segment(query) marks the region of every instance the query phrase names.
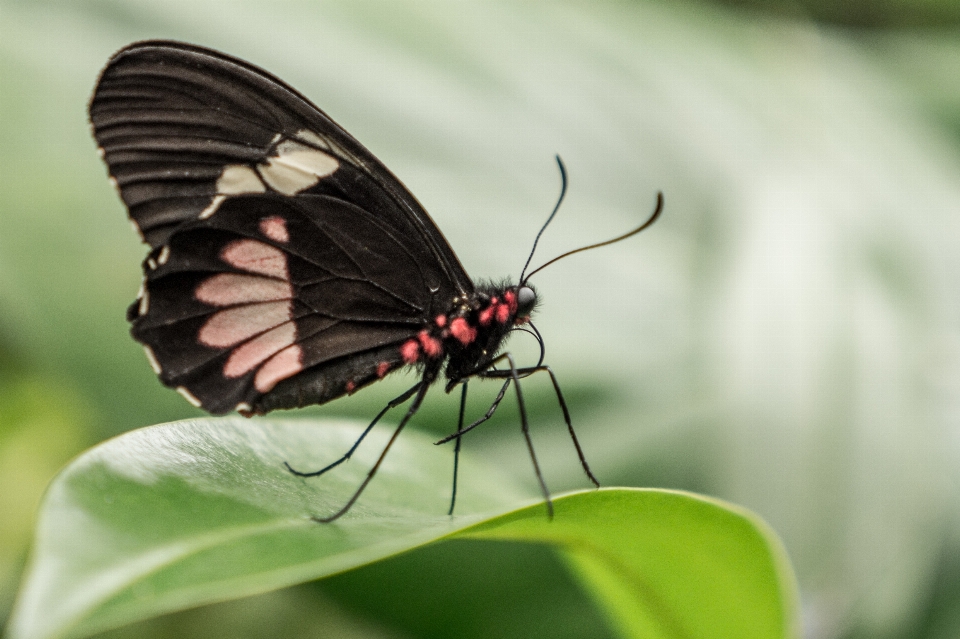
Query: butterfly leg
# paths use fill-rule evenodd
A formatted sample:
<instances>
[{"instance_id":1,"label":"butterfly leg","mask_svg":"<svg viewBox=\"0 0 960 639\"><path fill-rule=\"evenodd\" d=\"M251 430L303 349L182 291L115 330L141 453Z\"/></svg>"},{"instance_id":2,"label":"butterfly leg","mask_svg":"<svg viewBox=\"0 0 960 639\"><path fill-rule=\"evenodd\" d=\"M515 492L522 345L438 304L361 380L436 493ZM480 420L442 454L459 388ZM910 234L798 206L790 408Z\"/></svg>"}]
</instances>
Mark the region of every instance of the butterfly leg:
<instances>
[{"instance_id":1,"label":"butterfly leg","mask_svg":"<svg viewBox=\"0 0 960 639\"><path fill-rule=\"evenodd\" d=\"M464 431L468 431L490 418L502 399L511 381L513 382L516 391L521 421L521 429L526 441L528 449L538 482L545 499L548 515L552 519L554 511L552 501L537 459L530 436L525 404L519 382L520 376L529 374L530 369L518 369L511 354L506 352L495 359L486 366L490 367L505 359L510 365L509 370L485 370L475 374L480 377L507 378L500 392L486 415L476 422L467 427ZM461 431L437 443L449 440L463 432Z\"/></svg>"},{"instance_id":2,"label":"butterfly leg","mask_svg":"<svg viewBox=\"0 0 960 639\"><path fill-rule=\"evenodd\" d=\"M546 371L549 375L552 383L570 435L585 473L594 485L599 489L600 485L590 468L574 430L568 408L555 375L549 367L544 365L534 367L522 368L516 370L517 375L525 377L537 372ZM512 371L506 371L488 370L483 373L482 377L497 378L512 375Z\"/></svg>"},{"instance_id":3,"label":"butterfly leg","mask_svg":"<svg viewBox=\"0 0 960 639\"><path fill-rule=\"evenodd\" d=\"M454 459L453 478L451 500L448 515L452 516L454 511L456 500L458 482L459 456L461 448L461 436L460 434L463 430L463 426L468 385L467 381L463 381L458 424L457 433L455 433L456 439L454 454Z\"/></svg>"},{"instance_id":4,"label":"butterfly leg","mask_svg":"<svg viewBox=\"0 0 960 639\"><path fill-rule=\"evenodd\" d=\"M323 474L351 458L361 443L383 416L390 410L404 403L420 389L422 382L415 385L396 398L390 401L376 416L353 445L342 457L323 468L317 471L309 472L304 472L296 470L290 466L288 462L284 461L284 464L290 473L300 477L315 477Z\"/></svg>"},{"instance_id":5,"label":"butterfly leg","mask_svg":"<svg viewBox=\"0 0 960 639\"><path fill-rule=\"evenodd\" d=\"M429 382L426 376L423 380L402 396L407 398L416 391L416 395L408 410L381 453L378 459L352 497L336 512L326 517L314 516L310 518L319 523L329 523L337 519L347 512L357 500L375 475L390 449L405 426L419 409L429 387Z\"/></svg>"},{"instance_id":6,"label":"butterfly leg","mask_svg":"<svg viewBox=\"0 0 960 639\"><path fill-rule=\"evenodd\" d=\"M504 354L510 365L509 372L514 383L514 386L517 397L521 421L521 427L541 490L545 498L549 518L552 519L554 512L552 501L538 462L536 456L530 435L525 405L519 380L519 372L510 353Z\"/></svg>"},{"instance_id":7,"label":"butterfly leg","mask_svg":"<svg viewBox=\"0 0 960 639\"><path fill-rule=\"evenodd\" d=\"M507 389L512 380L508 379L503 385L497 396L485 415L468 426L463 429L461 421L461 427L458 431L435 442L435 445L440 445L448 442L454 439L458 439L464 434L470 431L491 418L499 406L505 395Z\"/></svg>"}]
</instances>

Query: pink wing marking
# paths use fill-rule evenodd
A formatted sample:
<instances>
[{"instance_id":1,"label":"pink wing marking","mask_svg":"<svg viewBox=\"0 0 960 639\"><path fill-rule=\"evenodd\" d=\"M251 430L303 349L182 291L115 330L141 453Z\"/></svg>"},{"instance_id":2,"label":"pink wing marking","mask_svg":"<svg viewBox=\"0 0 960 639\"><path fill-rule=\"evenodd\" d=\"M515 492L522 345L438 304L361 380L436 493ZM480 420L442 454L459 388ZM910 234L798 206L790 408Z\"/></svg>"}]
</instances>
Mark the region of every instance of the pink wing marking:
<instances>
[{"instance_id":1,"label":"pink wing marking","mask_svg":"<svg viewBox=\"0 0 960 639\"><path fill-rule=\"evenodd\" d=\"M298 373L303 369L302 360L302 351L299 345L294 344L275 354L259 369L254 378L254 386L260 393L268 393L280 381Z\"/></svg>"},{"instance_id":2,"label":"pink wing marking","mask_svg":"<svg viewBox=\"0 0 960 639\"><path fill-rule=\"evenodd\" d=\"M197 300L210 305L222 307L243 304L284 300L293 298L293 289L289 282L259 276L230 273L221 273L205 279L197 288L194 295Z\"/></svg>"},{"instance_id":3,"label":"pink wing marking","mask_svg":"<svg viewBox=\"0 0 960 639\"><path fill-rule=\"evenodd\" d=\"M199 331L198 338L201 344L215 348L230 347L291 320L292 316L292 301L278 301L256 304L249 304L217 312L206 321Z\"/></svg>"},{"instance_id":4,"label":"pink wing marking","mask_svg":"<svg viewBox=\"0 0 960 639\"><path fill-rule=\"evenodd\" d=\"M221 259L228 264L238 269L247 271L285 280L289 279L286 256L281 250L259 241L248 239L231 241L221 252Z\"/></svg>"},{"instance_id":5,"label":"pink wing marking","mask_svg":"<svg viewBox=\"0 0 960 639\"><path fill-rule=\"evenodd\" d=\"M285 219L278 216L274 216L260 221L259 227L261 232L267 237L279 243L285 243L289 242L289 235Z\"/></svg>"},{"instance_id":6,"label":"pink wing marking","mask_svg":"<svg viewBox=\"0 0 960 639\"><path fill-rule=\"evenodd\" d=\"M243 344L233 351L224 366L224 376L230 378L237 378L241 377L280 351L294 344L296 337L296 330L294 322L287 322L270 330Z\"/></svg>"}]
</instances>

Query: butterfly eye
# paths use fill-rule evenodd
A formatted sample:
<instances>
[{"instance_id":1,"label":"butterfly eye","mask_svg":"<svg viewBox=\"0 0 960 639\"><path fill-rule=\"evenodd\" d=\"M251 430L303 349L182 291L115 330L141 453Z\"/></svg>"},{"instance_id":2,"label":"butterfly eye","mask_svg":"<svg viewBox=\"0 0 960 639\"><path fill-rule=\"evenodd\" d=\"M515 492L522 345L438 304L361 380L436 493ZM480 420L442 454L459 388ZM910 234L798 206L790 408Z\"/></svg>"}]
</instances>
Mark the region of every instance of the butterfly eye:
<instances>
[{"instance_id":1,"label":"butterfly eye","mask_svg":"<svg viewBox=\"0 0 960 639\"><path fill-rule=\"evenodd\" d=\"M527 286L521 286L517 291L517 317L528 317L533 310L537 300L536 292L531 288Z\"/></svg>"}]
</instances>

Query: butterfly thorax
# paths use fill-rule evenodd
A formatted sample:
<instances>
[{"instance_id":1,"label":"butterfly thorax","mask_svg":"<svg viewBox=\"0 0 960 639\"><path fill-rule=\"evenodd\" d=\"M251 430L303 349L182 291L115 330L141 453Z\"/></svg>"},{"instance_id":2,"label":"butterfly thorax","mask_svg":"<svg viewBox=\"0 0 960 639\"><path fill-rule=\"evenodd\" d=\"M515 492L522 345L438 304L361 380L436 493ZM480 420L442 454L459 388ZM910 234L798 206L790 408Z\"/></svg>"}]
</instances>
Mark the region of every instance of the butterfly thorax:
<instances>
[{"instance_id":1,"label":"butterfly thorax","mask_svg":"<svg viewBox=\"0 0 960 639\"><path fill-rule=\"evenodd\" d=\"M499 353L507 336L515 327L528 322L536 302L536 293L529 286L505 285L492 285L453 300L452 307L447 313L438 315L414 337L400 345L400 354L406 364L422 363L429 369L431 363L446 360L445 375L452 385L485 369Z\"/></svg>"}]
</instances>

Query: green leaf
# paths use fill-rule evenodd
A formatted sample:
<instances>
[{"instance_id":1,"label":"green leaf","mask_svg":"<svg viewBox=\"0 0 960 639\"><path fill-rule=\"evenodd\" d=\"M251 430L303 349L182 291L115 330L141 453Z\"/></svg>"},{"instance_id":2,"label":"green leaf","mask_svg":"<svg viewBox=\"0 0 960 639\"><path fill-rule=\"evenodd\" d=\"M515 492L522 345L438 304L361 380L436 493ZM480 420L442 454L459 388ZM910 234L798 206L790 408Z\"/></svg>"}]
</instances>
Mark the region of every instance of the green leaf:
<instances>
[{"instance_id":1,"label":"green leaf","mask_svg":"<svg viewBox=\"0 0 960 639\"><path fill-rule=\"evenodd\" d=\"M790 634L795 613L793 579L775 536L751 515L708 499L671 491L616 489L569 494L556 499L556 516L552 522L530 492L501 470L484 466L464 455L457 517L446 516L451 464L449 448L435 446L422 434L404 432L364 495L347 515L331 525L314 524L309 515L331 513L349 497L374 461L390 433L388 427L372 434L351 461L320 478L298 479L284 470L284 460L302 469L324 466L350 447L361 431L357 424L225 419L188 420L130 432L90 450L70 464L51 485L42 507L31 562L8 632L11 639L78 637L167 612L263 592L349 570L425 544L457 535L555 544L624 636L685 637L731 636L782 637Z\"/></svg>"},{"instance_id":2,"label":"green leaf","mask_svg":"<svg viewBox=\"0 0 960 639\"><path fill-rule=\"evenodd\" d=\"M721 501L681 491L616 488L565 495L555 500L556 518L547 523L534 506L483 523L460 534L471 537L556 544L582 582L607 612L623 636L648 638L711 637L777 638L798 636L795 581L787 558L774 532L754 514Z\"/></svg>"}]
</instances>

